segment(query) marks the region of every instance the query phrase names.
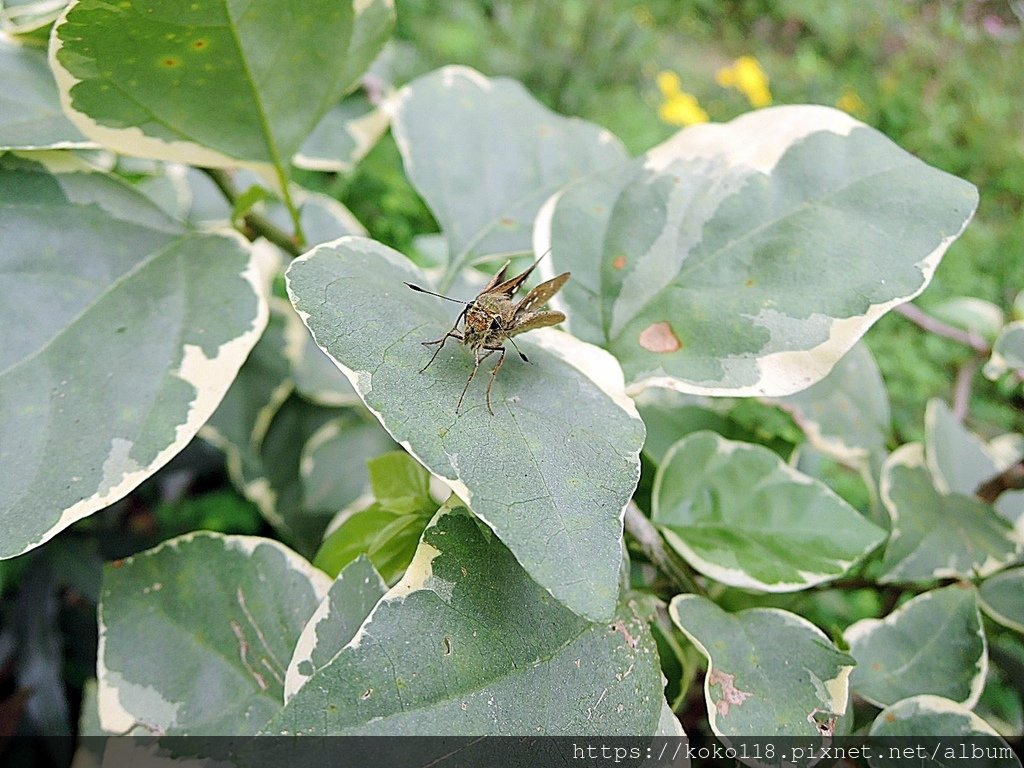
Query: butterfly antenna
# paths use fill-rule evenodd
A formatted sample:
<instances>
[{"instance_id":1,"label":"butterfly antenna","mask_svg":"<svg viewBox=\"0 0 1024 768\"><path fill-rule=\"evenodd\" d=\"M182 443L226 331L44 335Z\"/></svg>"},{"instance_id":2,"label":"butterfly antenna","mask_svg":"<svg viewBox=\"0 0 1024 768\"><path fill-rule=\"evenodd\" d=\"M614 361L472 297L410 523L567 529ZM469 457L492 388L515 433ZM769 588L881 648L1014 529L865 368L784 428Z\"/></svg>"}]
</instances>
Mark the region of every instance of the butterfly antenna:
<instances>
[{"instance_id":1,"label":"butterfly antenna","mask_svg":"<svg viewBox=\"0 0 1024 768\"><path fill-rule=\"evenodd\" d=\"M466 302L443 295L442 294L427 290L419 286L406 282L404 283L412 290L437 297L456 303L464 305L468 303Z\"/></svg>"},{"instance_id":2,"label":"butterfly antenna","mask_svg":"<svg viewBox=\"0 0 1024 768\"><path fill-rule=\"evenodd\" d=\"M512 343L513 346L523 361L529 363L530 361L524 353L523 354L511 337L510 336L507 340Z\"/></svg>"}]
</instances>

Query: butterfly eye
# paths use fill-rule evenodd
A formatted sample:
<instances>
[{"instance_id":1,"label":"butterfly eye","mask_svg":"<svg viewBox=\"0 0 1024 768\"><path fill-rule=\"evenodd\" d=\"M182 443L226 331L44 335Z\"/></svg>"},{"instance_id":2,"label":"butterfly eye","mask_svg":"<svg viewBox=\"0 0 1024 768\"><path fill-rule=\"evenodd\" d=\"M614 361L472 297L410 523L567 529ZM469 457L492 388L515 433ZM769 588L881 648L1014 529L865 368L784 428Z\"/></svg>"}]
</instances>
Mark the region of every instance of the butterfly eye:
<instances>
[{"instance_id":1,"label":"butterfly eye","mask_svg":"<svg viewBox=\"0 0 1024 768\"><path fill-rule=\"evenodd\" d=\"M500 329L500 321L498 317L492 317L490 324L490 330L495 331Z\"/></svg>"}]
</instances>

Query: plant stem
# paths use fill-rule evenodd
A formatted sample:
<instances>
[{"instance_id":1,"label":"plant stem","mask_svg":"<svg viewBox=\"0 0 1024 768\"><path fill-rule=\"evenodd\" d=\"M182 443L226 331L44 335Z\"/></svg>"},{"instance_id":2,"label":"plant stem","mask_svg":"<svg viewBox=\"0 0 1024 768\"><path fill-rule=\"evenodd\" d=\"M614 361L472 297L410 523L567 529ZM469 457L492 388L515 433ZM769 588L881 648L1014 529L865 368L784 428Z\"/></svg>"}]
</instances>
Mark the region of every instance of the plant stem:
<instances>
[{"instance_id":1,"label":"plant stem","mask_svg":"<svg viewBox=\"0 0 1024 768\"><path fill-rule=\"evenodd\" d=\"M701 595L706 594L685 567L675 561L665 547L660 533L632 499L625 509L624 522L625 529L630 533L646 556L669 580L678 592L691 593Z\"/></svg>"},{"instance_id":2,"label":"plant stem","mask_svg":"<svg viewBox=\"0 0 1024 768\"><path fill-rule=\"evenodd\" d=\"M979 368L981 361L980 356L971 356L959 369L957 373L952 414L956 420L962 422L966 415L971 394L973 379Z\"/></svg>"},{"instance_id":3,"label":"plant stem","mask_svg":"<svg viewBox=\"0 0 1024 768\"><path fill-rule=\"evenodd\" d=\"M251 240L261 236L278 246L293 257L301 256L302 251L294 239L266 218L258 213L251 212L242 217L247 231L243 230L244 234ZM239 195L233 184L227 171L216 168L200 168L214 183L232 206L237 202Z\"/></svg>"},{"instance_id":4,"label":"plant stem","mask_svg":"<svg viewBox=\"0 0 1024 768\"><path fill-rule=\"evenodd\" d=\"M306 240L302 226L300 214L291 195L287 176L282 166L278 165L276 169L278 181L281 188L282 198L285 205L292 219L294 230L294 240L300 248L305 245Z\"/></svg>"},{"instance_id":5,"label":"plant stem","mask_svg":"<svg viewBox=\"0 0 1024 768\"><path fill-rule=\"evenodd\" d=\"M900 314L923 329L938 335L958 342L983 355L987 355L992 351L987 342L976 333L951 326L927 314L913 304L907 303L895 307L894 311Z\"/></svg>"}]
</instances>

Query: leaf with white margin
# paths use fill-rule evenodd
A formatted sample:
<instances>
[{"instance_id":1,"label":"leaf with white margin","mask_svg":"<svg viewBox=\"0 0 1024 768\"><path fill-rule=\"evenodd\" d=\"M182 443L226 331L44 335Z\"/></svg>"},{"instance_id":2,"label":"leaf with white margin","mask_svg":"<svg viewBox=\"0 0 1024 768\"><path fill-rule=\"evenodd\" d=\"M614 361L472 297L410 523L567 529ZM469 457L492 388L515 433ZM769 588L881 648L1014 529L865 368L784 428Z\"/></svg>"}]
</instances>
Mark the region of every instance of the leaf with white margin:
<instances>
[{"instance_id":1,"label":"leaf with white margin","mask_svg":"<svg viewBox=\"0 0 1024 768\"><path fill-rule=\"evenodd\" d=\"M825 378L801 392L771 401L792 415L812 446L825 455L841 463L860 469L879 468L886 454L886 445L891 425L890 405L886 388L877 365L866 344L858 342L835 366Z\"/></svg>"},{"instance_id":2,"label":"leaf with white margin","mask_svg":"<svg viewBox=\"0 0 1024 768\"><path fill-rule=\"evenodd\" d=\"M980 482L998 473L1000 468L981 442L975 437L957 420L944 402L936 398L929 401L926 408L925 429L926 460L936 488L944 494L957 493L964 495L973 495Z\"/></svg>"},{"instance_id":3,"label":"leaf with white margin","mask_svg":"<svg viewBox=\"0 0 1024 768\"><path fill-rule=\"evenodd\" d=\"M419 373L432 354L419 343L440 336L451 327L453 310L435 298L408 290L403 281L431 287L425 275L401 254L369 239L347 237L315 249L292 262L286 276L291 300L318 342L350 380L365 403L393 437L438 478L445 480L500 537L532 576L561 601L584 616L604 621L613 613L618 594L623 510L638 482L643 426L631 401L623 393L620 369L608 353L547 328L521 335L516 342L532 363L510 359L492 385L493 417L485 406L486 366L467 394L461 414L454 412L471 367L469 350L451 344L427 371Z\"/></svg>"},{"instance_id":4,"label":"leaf with white margin","mask_svg":"<svg viewBox=\"0 0 1024 768\"><path fill-rule=\"evenodd\" d=\"M47 26L53 23L67 4L69 0L4 0L0 5L0 29L8 33L16 35L26 35L43 30Z\"/></svg>"},{"instance_id":5,"label":"leaf with white margin","mask_svg":"<svg viewBox=\"0 0 1024 768\"><path fill-rule=\"evenodd\" d=\"M5 232L0 268L6 283L0 302L0 327L11 329L0 346L0 526L4 531L0 557L11 557L37 546L73 523L122 498L185 447L216 408L266 324L267 310L250 253L238 236L195 233L169 218L145 197L111 177L87 173L47 174L36 164L6 158L0 166L0 230ZM118 365L130 367L131 375L117 375Z\"/></svg>"},{"instance_id":6,"label":"leaf with white margin","mask_svg":"<svg viewBox=\"0 0 1024 768\"><path fill-rule=\"evenodd\" d=\"M885 709L875 718L868 733L868 737L938 737L928 741L926 759L919 754L905 755L900 749L898 757L885 750L871 750L867 763L874 768L918 768L934 766L941 768L962 768L966 763L972 768L1020 768L1021 763L1007 743L991 726L967 708L940 696L920 695L903 700ZM980 754L971 754L973 745L984 751ZM905 747L911 745L895 741L881 744L900 744Z\"/></svg>"},{"instance_id":7,"label":"leaf with white margin","mask_svg":"<svg viewBox=\"0 0 1024 768\"><path fill-rule=\"evenodd\" d=\"M0 83L0 150L21 149L46 149L95 147L94 143L84 137L62 112L54 79L47 64L45 52L30 45L23 45L0 35L0 69L3 73Z\"/></svg>"},{"instance_id":8,"label":"leaf with white margin","mask_svg":"<svg viewBox=\"0 0 1024 768\"><path fill-rule=\"evenodd\" d=\"M608 348L622 363L631 392L656 385L696 394L775 397L791 394L819 381L881 315L925 290L944 251L964 229L978 203L974 185L923 164L879 133L839 111L822 106L785 106L750 112L725 125L703 124L686 128L633 163L581 180L550 199L537 217L534 250L552 249L552 271L570 270L578 277L562 291L574 334Z\"/></svg>"},{"instance_id":9,"label":"leaf with white margin","mask_svg":"<svg viewBox=\"0 0 1024 768\"><path fill-rule=\"evenodd\" d=\"M337 513L352 503L368 489L369 475L366 464L369 459L397 448L389 436L373 418L351 409L320 427L303 446L300 464L300 473L303 489L303 507L310 512Z\"/></svg>"},{"instance_id":10,"label":"leaf with white margin","mask_svg":"<svg viewBox=\"0 0 1024 768\"><path fill-rule=\"evenodd\" d=\"M1018 567L997 574L985 580L980 587L980 601L985 613L998 623L1024 634L1024 567Z\"/></svg>"},{"instance_id":11,"label":"leaf with white margin","mask_svg":"<svg viewBox=\"0 0 1024 768\"><path fill-rule=\"evenodd\" d=\"M1024 373L1024 321L1015 321L1005 326L1000 332L993 345L991 356L983 368L984 375L988 378L994 380L1006 373L1012 371L1020 374Z\"/></svg>"},{"instance_id":12,"label":"leaf with white margin","mask_svg":"<svg viewBox=\"0 0 1024 768\"><path fill-rule=\"evenodd\" d=\"M85 135L121 153L195 165L230 167L243 162L275 165L283 178L290 159L322 117L356 83L388 37L394 14L390 0L367 2L308 0L298 5L281 0L256 0L242 5L204 0L187 3L168 3L157 0L113 4L102 0L75 0L58 19L51 38L50 59L66 113Z\"/></svg>"},{"instance_id":13,"label":"leaf with white margin","mask_svg":"<svg viewBox=\"0 0 1024 768\"><path fill-rule=\"evenodd\" d=\"M933 399L927 404L925 420L925 454L934 485L942 493L973 497L979 485L1020 460L1020 454L1007 456L995 446L986 445L981 439L967 430L953 415L945 403L938 399ZM1024 544L1024 491L1011 490L1002 493L993 506L1001 516L1015 526L1018 539Z\"/></svg>"},{"instance_id":14,"label":"leaf with white margin","mask_svg":"<svg viewBox=\"0 0 1024 768\"><path fill-rule=\"evenodd\" d=\"M331 586L328 593L311 617L300 635L289 663L284 685L284 697L286 702L318 671L329 663L353 638L374 607L387 591L387 586L366 556L360 556L343 569Z\"/></svg>"},{"instance_id":15,"label":"leaf with white margin","mask_svg":"<svg viewBox=\"0 0 1024 768\"><path fill-rule=\"evenodd\" d=\"M851 678L852 692L881 708L915 695L930 694L944 696L970 709L976 705L984 686L988 663L987 644L978 604L978 593L969 585L957 584L918 595L882 619L866 619L849 626L844 634L850 654L858 661Z\"/></svg>"},{"instance_id":16,"label":"leaf with white margin","mask_svg":"<svg viewBox=\"0 0 1024 768\"><path fill-rule=\"evenodd\" d=\"M171 735L254 735L282 706L287 665L300 634L330 588L330 579L281 543L263 538L199 532L173 539L143 553L106 566L99 608L99 713L102 729L122 734L139 725L147 732Z\"/></svg>"},{"instance_id":17,"label":"leaf with white margin","mask_svg":"<svg viewBox=\"0 0 1024 768\"><path fill-rule=\"evenodd\" d=\"M829 488L786 464L776 453L760 445L730 441L713 432L700 431L683 438L670 449L658 468L652 493L652 519L672 547L702 574L728 585L772 592L796 591L840 577L884 540L886 533L865 518Z\"/></svg>"},{"instance_id":18,"label":"leaf with white margin","mask_svg":"<svg viewBox=\"0 0 1024 768\"><path fill-rule=\"evenodd\" d=\"M319 545L324 531L336 510L315 510L307 506L301 472L302 455L305 444L324 424L338 415L338 411L309 403L293 394L278 408L257 451L241 450L236 461L228 452L229 476L242 493L256 505L265 519L277 530L288 543L304 555L311 557Z\"/></svg>"},{"instance_id":19,"label":"leaf with white margin","mask_svg":"<svg viewBox=\"0 0 1024 768\"><path fill-rule=\"evenodd\" d=\"M364 95L354 94L333 107L328 111L307 138L292 160L297 167L315 171L341 173L350 171L369 151L387 130L389 123L388 115L382 108L374 106Z\"/></svg>"},{"instance_id":20,"label":"leaf with white margin","mask_svg":"<svg viewBox=\"0 0 1024 768\"><path fill-rule=\"evenodd\" d=\"M518 82L504 78L490 79L467 67L449 66L423 76L403 88L387 106L392 113L392 129L403 158L406 174L432 211L448 241L453 273L476 255L530 250L530 231L541 204L555 191L572 181L600 169L617 165L629 159L623 146L611 133L581 119L562 117L543 106Z\"/></svg>"},{"instance_id":21,"label":"leaf with white margin","mask_svg":"<svg viewBox=\"0 0 1024 768\"><path fill-rule=\"evenodd\" d=\"M884 572L880 578L883 583L903 583L948 578L970 579L990 575L1014 560L1021 548L1009 523L990 507L975 498L958 494L944 495L936 489L925 461L923 445L909 442L889 456L883 468L880 489L883 502L892 520L890 537L883 559Z\"/></svg>"},{"instance_id":22,"label":"leaf with white margin","mask_svg":"<svg viewBox=\"0 0 1024 768\"><path fill-rule=\"evenodd\" d=\"M835 720L846 712L849 695L848 681L855 659L836 649L821 630L800 616L778 609L756 608L729 614L709 600L696 595L679 595L671 600L669 615L709 662L703 688L712 732L721 737L764 736L792 736L826 738L822 730L834 732Z\"/></svg>"},{"instance_id":23,"label":"leaf with white margin","mask_svg":"<svg viewBox=\"0 0 1024 768\"><path fill-rule=\"evenodd\" d=\"M619 607L612 623L589 623L555 600L526 573L506 547L453 499L433 519L404 578L379 601L353 639L293 695L283 711L266 726L265 733L334 735L353 734L509 735L550 734L652 735L659 728L664 700L656 647L644 620L626 604Z\"/></svg>"},{"instance_id":24,"label":"leaf with white margin","mask_svg":"<svg viewBox=\"0 0 1024 768\"><path fill-rule=\"evenodd\" d=\"M230 463L240 463L244 452L257 452L277 411L292 392L293 385L289 378L290 369L285 353L294 327L299 321L289 303L272 295L269 300L270 314L266 328L239 372L217 409L200 431L200 436L224 452Z\"/></svg>"}]
</instances>

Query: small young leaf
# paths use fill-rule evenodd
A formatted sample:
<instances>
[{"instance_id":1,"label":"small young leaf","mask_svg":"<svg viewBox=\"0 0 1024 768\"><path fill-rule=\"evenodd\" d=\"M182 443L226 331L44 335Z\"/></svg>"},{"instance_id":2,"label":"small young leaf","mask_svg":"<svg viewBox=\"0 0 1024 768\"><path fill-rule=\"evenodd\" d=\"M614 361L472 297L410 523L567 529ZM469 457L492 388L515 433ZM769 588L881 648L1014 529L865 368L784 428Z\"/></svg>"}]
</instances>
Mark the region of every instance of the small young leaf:
<instances>
[{"instance_id":1,"label":"small young leaf","mask_svg":"<svg viewBox=\"0 0 1024 768\"><path fill-rule=\"evenodd\" d=\"M1024 321L1016 321L1005 326L1000 332L994 343L990 359L985 365L983 371L986 377L993 380L1010 371L1019 372L1024 372Z\"/></svg>"},{"instance_id":2,"label":"small young leaf","mask_svg":"<svg viewBox=\"0 0 1024 768\"><path fill-rule=\"evenodd\" d=\"M1018 567L997 574L985 580L980 587L980 601L985 613L999 623L1024 634L1024 567Z\"/></svg>"},{"instance_id":3,"label":"small young leaf","mask_svg":"<svg viewBox=\"0 0 1024 768\"><path fill-rule=\"evenodd\" d=\"M201 532L189 534L105 568L99 615L99 719L103 730L123 733L140 726L144 733L175 735L255 734L282 706L286 668L299 636L330 587L328 578L282 544L266 539Z\"/></svg>"},{"instance_id":4,"label":"small young leaf","mask_svg":"<svg viewBox=\"0 0 1024 768\"><path fill-rule=\"evenodd\" d=\"M385 595L351 641L299 688L265 730L271 734L363 735L384 734L507 735L599 733L603 735L653 735L660 725L664 697L655 647L644 620L622 604L611 623L591 624L568 610L531 579L500 540L488 534L464 508L454 504L443 509L431 523L405 577Z\"/></svg>"},{"instance_id":5,"label":"small young leaf","mask_svg":"<svg viewBox=\"0 0 1024 768\"><path fill-rule=\"evenodd\" d=\"M836 719L846 712L849 695L848 679L854 664L852 657L835 649L822 632L803 618L782 610L758 608L729 614L709 600L695 595L679 595L672 600L669 610L672 619L709 661L704 689L709 721L713 732L720 737L738 736L798 736L824 739L835 733Z\"/></svg>"},{"instance_id":6,"label":"small young leaf","mask_svg":"<svg viewBox=\"0 0 1024 768\"><path fill-rule=\"evenodd\" d=\"M631 402L624 396L619 368L608 354L549 328L520 335L515 341L531 363L509 357L492 387L495 416L488 413L484 396L486 368L466 396L466 406L456 415L457 403L470 371L469 351L452 343L430 368L420 373L432 353L420 343L444 335L457 312L436 298L408 290L404 282L429 285L423 274L400 254L368 239L348 237L319 247L292 262L287 274L289 295L320 346L328 352L390 434L435 475L447 481L508 546L531 575L560 600L583 615L602 620L610 617L617 600L623 510L637 484L643 427Z\"/></svg>"},{"instance_id":7,"label":"small young leaf","mask_svg":"<svg viewBox=\"0 0 1024 768\"><path fill-rule=\"evenodd\" d=\"M368 464L370 481L374 495L383 506L397 512L409 512L432 513L436 507L429 493L429 473L403 451L396 451L372 458Z\"/></svg>"},{"instance_id":8,"label":"small young leaf","mask_svg":"<svg viewBox=\"0 0 1024 768\"><path fill-rule=\"evenodd\" d=\"M867 619L850 626L843 635L857 664L851 678L854 693L879 707L884 707L918 694L940 695L953 700L968 708L974 708L983 689L988 662L987 647L975 589L965 585L954 585L921 594L906 603L883 620Z\"/></svg>"},{"instance_id":9,"label":"small young leaf","mask_svg":"<svg viewBox=\"0 0 1024 768\"><path fill-rule=\"evenodd\" d=\"M928 581L941 578L971 578L990 575L1014 560L1022 547L1010 524L990 507L975 498L958 494L944 495L937 490L925 462L923 446L917 442L903 446L890 455L883 468L881 486L882 499L891 519L891 534L884 556L882 582Z\"/></svg>"},{"instance_id":10,"label":"small young leaf","mask_svg":"<svg viewBox=\"0 0 1024 768\"><path fill-rule=\"evenodd\" d=\"M877 473L886 455L886 444L891 424L890 406L887 392L876 363L866 344L858 342L835 366L825 378L805 390L773 401L790 414L805 433L810 444L830 458L859 469L873 469Z\"/></svg>"},{"instance_id":11,"label":"small young leaf","mask_svg":"<svg viewBox=\"0 0 1024 768\"><path fill-rule=\"evenodd\" d=\"M652 520L662 529L669 544L700 572L725 584L774 592L794 591L838 577L884 540L884 532L861 515L826 486L788 466L775 453L759 445L729 441L712 432L696 432L677 442L664 458L655 477Z\"/></svg>"}]
</instances>

